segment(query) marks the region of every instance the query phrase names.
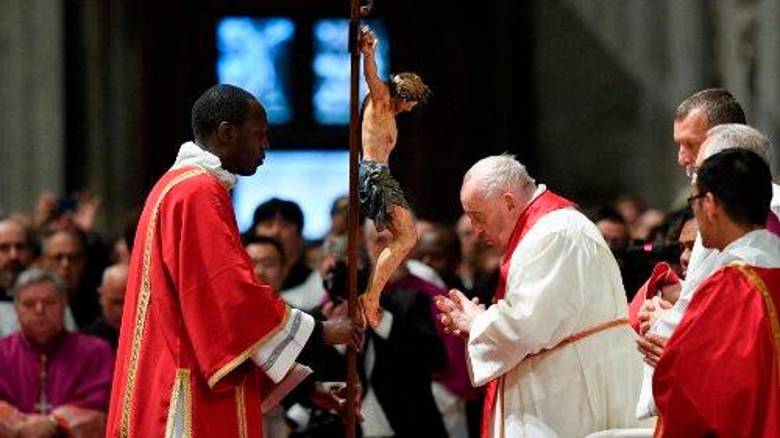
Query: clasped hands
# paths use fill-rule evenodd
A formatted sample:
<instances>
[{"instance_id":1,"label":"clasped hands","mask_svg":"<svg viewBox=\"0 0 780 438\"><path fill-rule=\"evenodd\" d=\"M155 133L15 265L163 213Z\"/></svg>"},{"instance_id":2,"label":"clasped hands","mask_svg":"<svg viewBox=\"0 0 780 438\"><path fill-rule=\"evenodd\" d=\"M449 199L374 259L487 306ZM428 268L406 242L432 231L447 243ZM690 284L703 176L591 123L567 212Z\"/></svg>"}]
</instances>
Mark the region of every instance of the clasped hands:
<instances>
[{"instance_id":1,"label":"clasped hands","mask_svg":"<svg viewBox=\"0 0 780 438\"><path fill-rule=\"evenodd\" d=\"M447 296L436 296L433 301L440 312L439 321L442 325L445 333L451 333L464 339L468 338L474 319L486 310L484 305L480 304L478 298L474 298L470 300L460 291L456 289L452 289Z\"/></svg>"},{"instance_id":2,"label":"clasped hands","mask_svg":"<svg viewBox=\"0 0 780 438\"><path fill-rule=\"evenodd\" d=\"M653 334L648 333L649 329L653 326L660 312L670 309L674 305L660 297L655 297L644 301L637 315L640 322L639 330L640 336L637 340L637 348L642 355L645 362L655 369L667 344L668 338Z\"/></svg>"}]
</instances>

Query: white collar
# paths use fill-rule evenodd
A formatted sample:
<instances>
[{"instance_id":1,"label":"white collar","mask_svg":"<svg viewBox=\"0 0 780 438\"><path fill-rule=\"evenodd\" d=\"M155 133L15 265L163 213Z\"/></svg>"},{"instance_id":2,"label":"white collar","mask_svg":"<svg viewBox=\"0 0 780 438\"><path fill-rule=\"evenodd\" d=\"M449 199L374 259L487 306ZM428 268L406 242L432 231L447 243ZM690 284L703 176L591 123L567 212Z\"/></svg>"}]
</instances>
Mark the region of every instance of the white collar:
<instances>
[{"instance_id":1,"label":"white collar","mask_svg":"<svg viewBox=\"0 0 780 438\"><path fill-rule=\"evenodd\" d=\"M547 188L545 184L539 184L531 198L531 202L537 198L542 195L546 190L547 192Z\"/></svg>"},{"instance_id":2,"label":"white collar","mask_svg":"<svg viewBox=\"0 0 780 438\"><path fill-rule=\"evenodd\" d=\"M230 172L222 168L221 161L217 156L207 151L191 141L181 145L174 164L170 169L176 169L187 166L195 166L203 168L213 175L230 190L237 183L237 177Z\"/></svg>"},{"instance_id":3,"label":"white collar","mask_svg":"<svg viewBox=\"0 0 780 438\"><path fill-rule=\"evenodd\" d=\"M762 228L748 233L726 246L718 256L718 265L723 266L734 261L741 261L753 266L768 268L776 268L780 267L780 239L767 230Z\"/></svg>"}]
</instances>

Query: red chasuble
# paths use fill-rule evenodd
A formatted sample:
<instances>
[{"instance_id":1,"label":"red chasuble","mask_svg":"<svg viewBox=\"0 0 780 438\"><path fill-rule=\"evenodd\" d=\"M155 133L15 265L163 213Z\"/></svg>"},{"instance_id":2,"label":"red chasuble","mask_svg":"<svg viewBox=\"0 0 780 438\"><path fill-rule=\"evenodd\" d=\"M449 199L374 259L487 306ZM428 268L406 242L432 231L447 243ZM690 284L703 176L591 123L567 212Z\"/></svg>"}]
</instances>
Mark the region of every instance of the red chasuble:
<instances>
[{"instance_id":1,"label":"red chasuble","mask_svg":"<svg viewBox=\"0 0 780 438\"><path fill-rule=\"evenodd\" d=\"M547 190L529 203L518 219L501 261L499 281L494 298L494 302L502 299L506 292L506 287L512 255L524 236L528 233L540 218L553 211L574 206L574 203ZM487 383L485 394L481 432L481 437L489 437L492 425L492 421L498 389L498 378Z\"/></svg>"},{"instance_id":2,"label":"red chasuble","mask_svg":"<svg viewBox=\"0 0 780 438\"><path fill-rule=\"evenodd\" d=\"M175 427L186 437L261 437L261 390L267 381L261 369L246 361L264 341L271 338L283 325L288 314L287 308L270 287L256 284L248 257L242 248L228 191L214 176L197 167L185 167L167 172L151 191L139 222L131 261L108 419L107 437L170 437Z\"/></svg>"},{"instance_id":3,"label":"red chasuble","mask_svg":"<svg viewBox=\"0 0 780 438\"><path fill-rule=\"evenodd\" d=\"M730 265L718 271L700 285L680 324L669 341L655 371L653 382L653 392L660 415L656 435L664 437L780 437L780 330L777 307L780 302L780 268L770 269L757 268L744 265Z\"/></svg>"}]
</instances>

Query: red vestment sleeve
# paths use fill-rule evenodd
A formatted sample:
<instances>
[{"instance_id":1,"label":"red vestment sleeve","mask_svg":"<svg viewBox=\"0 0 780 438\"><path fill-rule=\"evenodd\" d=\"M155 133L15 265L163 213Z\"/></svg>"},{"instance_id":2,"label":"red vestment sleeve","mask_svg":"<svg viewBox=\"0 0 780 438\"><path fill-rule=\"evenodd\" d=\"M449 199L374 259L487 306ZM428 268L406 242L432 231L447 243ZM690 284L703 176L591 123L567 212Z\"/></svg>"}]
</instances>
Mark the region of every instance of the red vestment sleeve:
<instances>
[{"instance_id":1,"label":"red vestment sleeve","mask_svg":"<svg viewBox=\"0 0 780 438\"><path fill-rule=\"evenodd\" d=\"M729 266L718 271L700 285L680 324L668 343L654 374L653 385L654 399L660 413L659 426L662 437L720 436L725 437L779 436L780 404L778 400L778 366L777 353L767 315L764 298L739 267Z\"/></svg>"},{"instance_id":2,"label":"red vestment sleeve","mask_svg":"<svg viewBox=\"0 0 780 438\"><path fill-rule=\"evenodd\" d=\"M184 328L193 346L198 371L211 387L246 361L259 346L283 326L288 312L287 306L278 298L270 286L257 284L249 260L241 244L228 192L217 180L207 174L186 182L163 203L160 217L164 260L178 294Z\"/></svg>"},{"instance_id":3,"label":"red vestment sleeve","mask_svg":"<svg viewBox=\"0 0 780 438\"><path fill-rule=\"evenodd\" d=\"M679 279L667 262L661 262L656 264L651 275L648 279L639 289L634 296L629 306L628 313L631 327L639 334L640 322L638 318L638 314L644 301L648 299L652 299L655 295L658 289L668 284L679 283Z\"/></svg>"}]
</instances>

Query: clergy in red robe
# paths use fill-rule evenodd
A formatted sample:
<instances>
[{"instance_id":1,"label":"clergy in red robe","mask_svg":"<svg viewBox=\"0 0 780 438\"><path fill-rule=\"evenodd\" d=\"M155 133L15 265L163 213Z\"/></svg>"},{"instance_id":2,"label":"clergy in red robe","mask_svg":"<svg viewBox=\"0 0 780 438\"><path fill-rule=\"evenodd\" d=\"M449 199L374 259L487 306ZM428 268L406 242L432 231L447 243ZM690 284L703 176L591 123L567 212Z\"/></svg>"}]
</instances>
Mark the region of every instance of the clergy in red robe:
<instances>
[{"instance_id":1,"label":"clergy in red robe","mask_svg":"<svg viewBox=\"0 0 780 438\"><path fill-rule=\"evenodd\" d=\"M263 410L271 407L311 371L294 361L309 338L328 338L328 328L299 310L289 308L269 286L256 283L251 262L241 245L228 189L237 181L234 174L251 175L261 163L267 146L267 121L264 109L252 95L234 86L218 85L207 90L194 104L192 115L195 141L182 145L173 168L160 179L150 193L139 222L130 267L108 422L108 437L262 437L261 417Z\"/></svg>"},{"instance_id":2,"label":"clergy in red robe","mask_svg":"<svg viewBox=\"0 0 780 438\"><path fill-rule=\"evenodd\" d=\"M699 286L681 322L663 350L653 378L653 394L659 413L657 436L671 437L715 436L726 437L757 437L780 436L780 325L777 306L780 301L780 239L764 228L772 193L771 178L768 166L753 152L742 149L730 149L708 158L701 166L690 198L699 225L704 247L719 249L719 268Z\"/></svg>"}]
</instances>

